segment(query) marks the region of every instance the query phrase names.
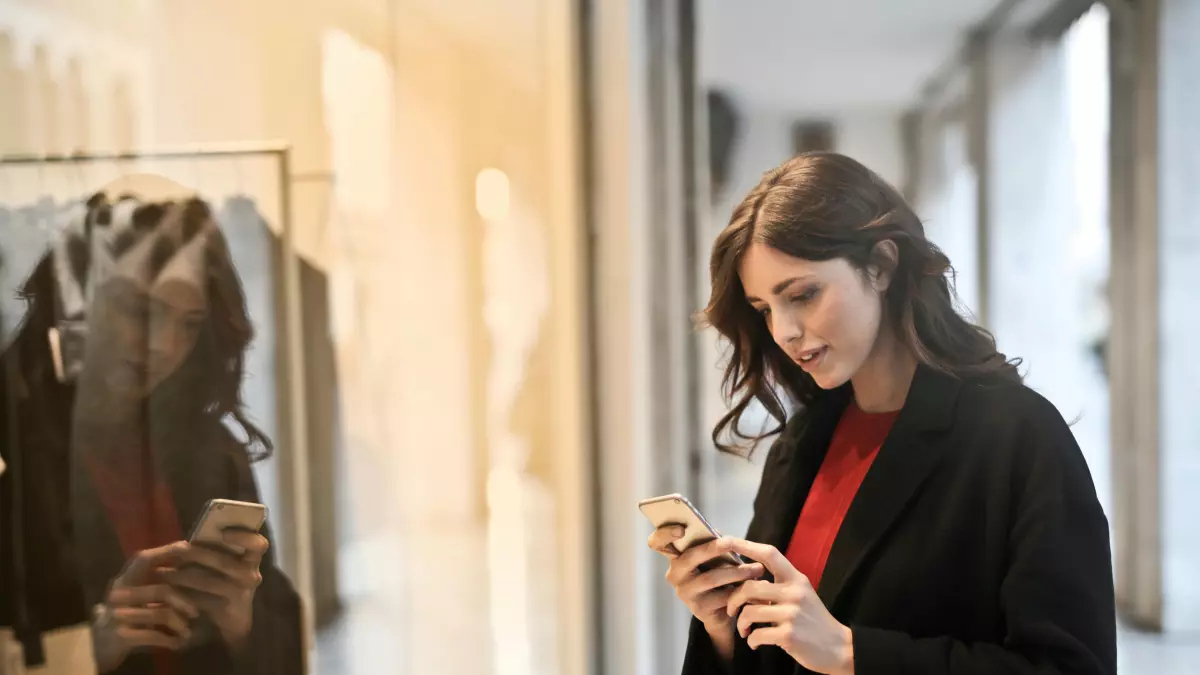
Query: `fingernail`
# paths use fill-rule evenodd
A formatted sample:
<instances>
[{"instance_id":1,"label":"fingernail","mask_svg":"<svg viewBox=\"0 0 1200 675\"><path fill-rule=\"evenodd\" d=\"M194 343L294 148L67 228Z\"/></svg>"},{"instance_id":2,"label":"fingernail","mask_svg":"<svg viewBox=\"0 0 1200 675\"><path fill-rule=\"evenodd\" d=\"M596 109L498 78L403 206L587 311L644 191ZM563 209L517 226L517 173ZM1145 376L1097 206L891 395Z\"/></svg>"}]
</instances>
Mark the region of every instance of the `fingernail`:
<instances>
[{"instance_id":1,"label":"fingernail","mask_svg":"<svg viewBox=\"0 0 1200 675\"><path fill-rule=\"evenodd\" d=\"M685 528L681 526L672 526L669 532L675 536L683 536L685 532Z\"/></svg>"}]
</instances>

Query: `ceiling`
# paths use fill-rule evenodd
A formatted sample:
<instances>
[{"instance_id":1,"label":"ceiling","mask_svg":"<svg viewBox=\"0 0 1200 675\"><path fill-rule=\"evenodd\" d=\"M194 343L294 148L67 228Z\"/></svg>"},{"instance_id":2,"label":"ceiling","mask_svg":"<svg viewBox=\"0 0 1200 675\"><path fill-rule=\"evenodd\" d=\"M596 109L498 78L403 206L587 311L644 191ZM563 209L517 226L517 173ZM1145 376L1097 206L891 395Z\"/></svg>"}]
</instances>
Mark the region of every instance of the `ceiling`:
<instances>
[{"instance_id":1,"label":"ceiling","mask_svg":"<svg viewBox=\"0 0 1200 675\"><path fill-rule=\"evenodd\" d=\"M967 31L984 19L1001 0L700 0L700 45L703 76L708 84L725 89L745 105L789 113L832 113L849 109L893 109L911 105L930 76L944 66L961 46Z\"/></svg>"}]
</instances>

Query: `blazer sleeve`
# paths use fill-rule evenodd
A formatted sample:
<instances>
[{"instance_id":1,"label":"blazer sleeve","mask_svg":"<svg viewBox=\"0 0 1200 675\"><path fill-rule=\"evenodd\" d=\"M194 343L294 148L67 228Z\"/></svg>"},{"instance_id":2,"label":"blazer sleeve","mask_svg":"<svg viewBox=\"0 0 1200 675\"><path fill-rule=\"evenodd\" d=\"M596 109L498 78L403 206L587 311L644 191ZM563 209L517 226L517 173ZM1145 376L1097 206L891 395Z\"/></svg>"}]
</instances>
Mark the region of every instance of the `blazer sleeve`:
<instances>
[{"instance_id":1,"label":"blazer sleeve","mask_svg":"<svg viewBox=\"0 0 1200 675\"><path fill-rule=\"evenodd\" d=\"M767 661L784 653L776 647L766 646L754 651L740 635L735 635L735 649L732 663L724 662L718 654L702 622L693 617L690 624L687 648L685 652L682 675L756 675L767 672ZM777 481L768 480L773 476L778 477L786 454L794 448L797 433L796 424L792 424L773 443L764 464L763 475L754 502L754 513L745 538L751 541L763 541L765 532L779 516L776 511L780 502L777 493Z\"/></svg>"},{"instance_id":2,"label":"blazer sleeve","mask_svg":"<svg viewBox=\"0 0 1200 675\"><path fill-rule=\"evenodd\" d=\"M852 625L856 675L1114 675L1116 671L1115 604L1107 520L1098 501L1085 460L1066 423L1050 403L1039 397L1030 412L1026 413L1010 447L1000 448L1013 457L1012 503L1014 513L1009 538L1009 563L999 591L1007 635L1001 644L967 643L946 637L914 637L895 631Z\"/></svg>"}]
</instances>

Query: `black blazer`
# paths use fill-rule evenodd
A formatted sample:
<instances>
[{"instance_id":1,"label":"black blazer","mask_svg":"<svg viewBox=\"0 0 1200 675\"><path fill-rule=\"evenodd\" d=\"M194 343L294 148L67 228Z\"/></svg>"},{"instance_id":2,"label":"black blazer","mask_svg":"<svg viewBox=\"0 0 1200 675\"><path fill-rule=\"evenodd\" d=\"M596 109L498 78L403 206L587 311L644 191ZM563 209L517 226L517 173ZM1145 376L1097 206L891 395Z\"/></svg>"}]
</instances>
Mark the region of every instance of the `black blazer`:
<instances>
[{"instance_id":1,"label":"black blazer","mask_svg":"<svg viewBox=\"0 0 1200 675\"><path fill-rule=\"evenodd\" d=\"M1084 459L1066 423L1053 405L1025 386L995 381L963 381L919 366L905 404L855 498L836 537L817 593L834 616L853 630L855 675L1108 675L1116 673L1116 624L1108 526ZM768 454L747 538L786 550L802 506L851 392L848 385L828 394L809 413L792 418ZM732 671L739 675L789 675L807 672L777 646L752 650L738 637ZM726 674L701 623L693 619L683 670L684 675Z\"/></svg>"}]
</instances>

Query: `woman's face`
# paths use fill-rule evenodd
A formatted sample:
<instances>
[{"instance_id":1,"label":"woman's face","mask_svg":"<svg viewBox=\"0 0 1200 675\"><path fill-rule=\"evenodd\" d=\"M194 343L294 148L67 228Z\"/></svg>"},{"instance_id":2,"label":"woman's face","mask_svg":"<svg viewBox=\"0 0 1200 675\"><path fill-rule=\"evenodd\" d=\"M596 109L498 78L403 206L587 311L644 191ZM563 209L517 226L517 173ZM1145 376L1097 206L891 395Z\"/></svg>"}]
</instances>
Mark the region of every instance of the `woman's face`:
<instances>
[{"instance_id":1,"label":"woman's face","mask_svg":"<svg viewBox=\"0 0 1200 675\"><path fill-rule=\"evenodd\" d=\"M113 276L103 287L97 299L105 305L90 330L105 353L99 356L105 370L104 381L115 392L128 396L141 398L146 396L180 367L194 348L209 311L208 301L203 288L180 278L170 278L147 285L124 276Z\"/></svg>"},{"instance_id":2,"label":"woman's face","mask_svg":"<svg viewBox=\"0 0 1200 675\"><path fill-rule=\"evenodd\" d=\"M748 301L762 316L775 342L823 389L836 388L850 380L873 352L880 330L884 287L871 282L845 259L810 261L794 257L755 241L743 257L739 273Z\"/></svg>"}]
</instances>

